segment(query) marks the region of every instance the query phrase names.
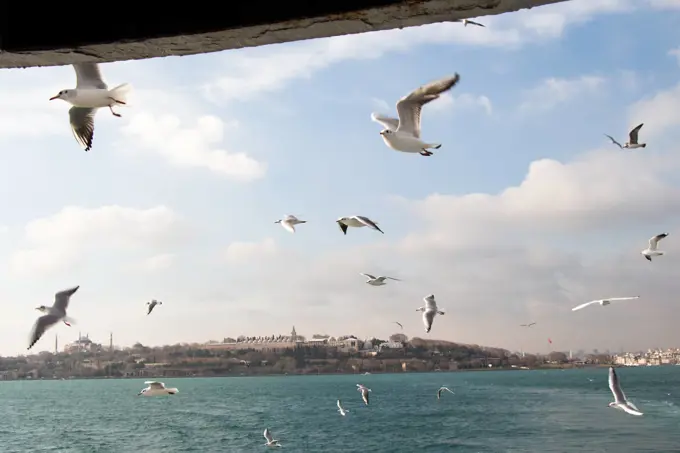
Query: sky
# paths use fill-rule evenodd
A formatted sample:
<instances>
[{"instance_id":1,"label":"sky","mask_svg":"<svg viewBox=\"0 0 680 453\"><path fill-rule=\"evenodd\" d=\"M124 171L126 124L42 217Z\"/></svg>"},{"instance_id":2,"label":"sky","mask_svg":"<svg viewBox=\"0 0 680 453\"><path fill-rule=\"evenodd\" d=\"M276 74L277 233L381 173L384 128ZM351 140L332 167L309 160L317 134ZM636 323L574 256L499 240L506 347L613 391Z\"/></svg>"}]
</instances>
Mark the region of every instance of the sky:
<instances>
[{"instance_id":1,"label":"sky","mask_svg":"<svg viewBox=\"0 0 680 453\"><path fill-rule=\"evenodd\" d=\"M55 292L80 284L68 307L74 326L56 325L30 351L53 350L55 334L62 345L84 334L106 345L112 331L115 345L195 343L231 337L297 333L387 338L401 321L406 335L537 352L574 349L627 350L680 346L679 312L680 217L680 0L574 0L478 20L487 28L448 23L189 56L111 63L100 67L110 88L126 81L135 88L119 119L103 108L97 115L93 149L86 154L70 133L66 102L47 99L76 82L71 66L0 70L0 235L0 355L25 354L37 306L52 303ZM430 157L392 151L381 141L379 124L371 121L371 112L396 115L396 101L420 85L457 72L462 80L452 91L423 108L422 138L444 145ZM431 292L446 315L437 317L430 335L425 333L418 307ZM336 218L359 214L378 221L385 234L364 228L341 233ZM605 132L624 142L629 130L644 121L639 140L649 144L645 149L619 150L604 137ZM572 313L570 308L588 300L640 294L641 299ZM660 245L668 254L650 263L640 255L651 235L671 233ZM274 222L288 213L308 221L292 235ZM400 278L381 288L365 285L361 272ZM154 297L165 302L147 317L145 303ZM518 325L536 321L530 330Z\"/></svg>"}]
</instances>

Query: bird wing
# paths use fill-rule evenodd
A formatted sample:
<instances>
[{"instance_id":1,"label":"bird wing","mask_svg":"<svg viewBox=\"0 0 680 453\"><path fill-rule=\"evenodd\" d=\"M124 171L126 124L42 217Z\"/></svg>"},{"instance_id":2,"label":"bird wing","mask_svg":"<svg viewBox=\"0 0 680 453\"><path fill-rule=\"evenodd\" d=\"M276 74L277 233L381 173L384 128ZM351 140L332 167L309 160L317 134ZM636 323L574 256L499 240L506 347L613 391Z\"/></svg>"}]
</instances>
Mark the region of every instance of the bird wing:
<instances>
[{"instance_id":1,"label":"bird wing","mask_svg":"<svg viewBox=\"0 0 680 453\"><path fill-rule=\"evenodd\" d=\"M608 298L605 300L610 301L617 301L630 300L637 299L641 296L632 296L630 297L620 297Z\"/></svg>"},{"instance_id":2,"label":"bird wing","mask_svg":"<svg viewBox=\"0 0 680 453\"><path fill-rule=\"evenodd\" d=\"M371 118L372 120L381 124L386 128L393 131L397 130L399 126L399 120L397 119L381 115L376 113L372 113Z\"/></svg>"},{"instance_id":3,"label":"bird wing","mask_svg":"<svg viewBox=\"0 0 680 453\"><path fill-rule=\"evenodd\" d=\"M295 215L286 215L283 220L287 221L294 220L294 221L299 220Z\"/></svg>"},{"instance_id":4,"label":"bird wing","mask_svg":"<svg viewBox=\"0 0 680 453\"><path fill-rule=\"evenodd\" d=\"M70 124L74 137L79 144L85 148L85 151L89 151L92 146L94 131L94 118L97 110L92 108L78 107L75 106L70 108L69 112Z\"/></svg>"},{"instance_id":5,"label":"bird wing","mask_svg":"<svg viewBox=\"0 0 680 453\"><path fill-rule=\"evenodd\" d=\"M482 27L484 27L486 26L480 23L469 20L467 20L467 23L470 24Z\"/></svg>"},{"instance_id":6,"label":"bird wing","mask_svg":"<svg viewBox=\"0 0 680 453\"><path fill-rule=\"evenodd\" d=\"M273 438L268 428L265 428L264 433L263 432L264 437L267 441L268 442L272 442Z\"/></svg>"},{"instance_id":7,"label":"bird wing","mask_svg":"<svg viewBox=\"0 0 680 453\"><path fill-rule=\"evenodd\" d=\"M282 221L281 224L283 228L292 233L295 233L295 229L294 225L288 222L288 219Z\"/></svg>"},{"instance_id":8,"label":"bird wing","mask_svg":"<svg viewBox=\"0 0 680 453\"><path fill-rule=\"evenodd\" d=\"M360 273L360 275L365 276L365 277L370 279L375 281L376 277L370 274L364 273Z\"/></svg>"},{"instance_id":9,"label":"bird wing","mask_svg":"<svg viewBox=\"0 0 680 453\"><path fill-rule=\"evenodd\" d=\"M342 232L346 235L347 233L347 225L342 222L338 220L337 222Z\"/></svg>"},{"instance_id":10,"label":"bird wing","mask_svg":"<svg viewBox=\"0 0 680 453\"><path fill-rule=\"evenodd\" d=\"M363 224L379 231L382 233L382 230L379 228L375 222L364 216L360 216L358 215L353 217Z\"/></svg>"},{"instance_id":11,"label":"bird wing","mask_svg":"<svg viewBox=\"0 0 680 453\"><path fill-rule=\"evenodd\" d=\"M401 280L396 278L390 277L385 277L383 278L390 279L396 281L401 281Z\"/></svg>"},{"instance_id":12,"label":"bird wing","mask_svg":"<svg viewBox=\"0 0 680 453\"><path fill-rule=\"evenodd\" d=\"M608 379L609 387L612 392L614 397L617 404L622 404L626 402L626 398L621 389L617 374L616 373L614 367L609 367L609 377Z\"/></svg>"},{"instance_id":13,"label":"bird wing","mask_svg":"<svg viewBox=\"0 0 680 453\"><path fill-rule=\"evenodd\" d=\"M400 326L400 328L404 329L403 328L403 325L401 323L397 322L394 323Z\"/></svg>"},{"instance_id":14,"label":"bird wing","mask_svg":"<svg viewBox=\"0 0 680 453\"><path fill-rule=\"evenodd\" d=\"M61 291L55 294L54 308L63 312L65 312L68 306L71 296L79 289L79 285L75 287Z\"/></svg>"},{"instance_id":15,"label":"bird wing","mask_svg":"<svg viewBox=\"0 0 680 453\"><path fill-rule=\"evenodd\" d=\"M88 89L108 89L107 84L103 81L99 66L97 63L77 63L73 64L76 74L77 81L76 88L79 89L83 88Z\"/></svg>"},{"instance_id":16,"label":"bird wing","mask_svg":"<svg viewBox=\"0 0 680 453\"><path fill-rule=\"evenodd\" d=\"M58 316L52 314L48 314L38 318L33 326L32 331L30 337L29 349L38 341L48 328L58 322L61 318Z\"/></svg>"},{"instance_id":17,"label":"bird wing","mask_svg":"<svg viewBox=\"0 0 680 453\"><path fill-rule=\"evenodd\" d=\"M649 239L649 249L652 250L657 250L658 242L667 236L668 236L668 233L663 233L655 236Z\"/></svg>"},{"instance_id":18,"label":"bird wing","mask_svg":"<svg viewBox=\"0 0 680 453\"><path fill-rule=\"evenodd\" d=\"M164 383L163 382L155 381L145 381L144 383L148 385L149 385L150 388L157 389L164 389L165 387Z\"/></svg>"},{"instance_id":19,"label":"bird wing","mask_svg":"<svg viewBox=\"0 0 680 453\"><path fill-rule=\"evenodd\" d=\"M455 393L448 388L443 386L439 389L439 392L444 391L448 391L448 392L453 394Z\"/></svg>"},{"instance_id":20,"label":"bird wing","mask_svg":"<svg viewBox=\"0 0 680 453\"><path fill-rule=\"evenodd\" d=\"M342 406L341 402L338 398L337 402L337 406L340 410L344 410Z\"/></svg>"},{"instance_id":21,"label":"bird wing","mask_svg":"<svg viewBox=\"0 0 680 453\"><path fill-rule=\"evenodd\" d=\"M421 128L421 112L424 105L438 98L440 94L449 90L461 79L457 73L452 77L447 77L429 83L418 88L400 99L397 104L397 109L399 117L399 126L396 132L403 132L412 134L415 138L420 138Z\"/></svg>"},{"instance_id":22,"label":"bird wing","mask_svg":"<svg viewBox=\"0 0 680 453\"><path fill-rule=\"evenodd\" d=\"M630 131L629 136L629 143L632 144L637 144L638 142L638 133L641 128L642 128L644 123L642 123Z\"/></svg>"},{"instance_id":23,"label":"bird wing","mask_svg":"<svg viewBox=\"0 0 680 453\"><path fill-rule=\"evenodd\" d=\"M582 304L572 308L572 311L576 311L584 308L590 305L602 302L602 300L594 300Z\"/></svg>"},{"instance_id":24,"label":"bird wing","mask_svg":"<svg viewBox=\"0 0 680 453\"><path fill-rule=\"evenodd\" d=\"M619 407L626 412L632 415L638 416L642 416L644 414L638 410L631 407L631 403L627 403L629 404L621 404Z\"/></svg>"},{"instance_id":25,"label":"bird wing","mask_svg":"<svg viewBox=\"0 0 680 453\"><path fill-rule=\"evenodd\" d=\"M621 144L611 136L607 134L603 134L611 140L613 144L617 145L619 148L623 148Z\"/></svg>"}]
</instances>

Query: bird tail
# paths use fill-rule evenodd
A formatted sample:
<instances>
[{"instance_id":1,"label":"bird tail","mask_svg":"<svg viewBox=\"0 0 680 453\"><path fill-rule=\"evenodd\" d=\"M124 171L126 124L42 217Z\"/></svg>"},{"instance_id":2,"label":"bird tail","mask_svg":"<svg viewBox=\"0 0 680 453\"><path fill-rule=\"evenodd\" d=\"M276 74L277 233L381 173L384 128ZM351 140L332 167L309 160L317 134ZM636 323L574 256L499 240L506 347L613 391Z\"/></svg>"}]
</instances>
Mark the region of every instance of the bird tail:
<instances>
[{"instance_id":1,"label":"bird tail","mask_svg":"<svg viewBox=\"0 0 680 453\"><path fill-rule=\"evenodd\" d=\"M298 222L300 223L307 223L307 221L302 220L300 221Z\"/></svg>"},{"instance_id":2,"label":"bird tail","mask_svg":"<svg viewBox=\"0 0 680 453\"><path fill-rule=\"evenodd\" d=\"M129 83L125 83L115 87L109 91L110 96L118 102L116 103L127 104L127 97L132 89L132 87Z\"/></svg>"}]
</instances>

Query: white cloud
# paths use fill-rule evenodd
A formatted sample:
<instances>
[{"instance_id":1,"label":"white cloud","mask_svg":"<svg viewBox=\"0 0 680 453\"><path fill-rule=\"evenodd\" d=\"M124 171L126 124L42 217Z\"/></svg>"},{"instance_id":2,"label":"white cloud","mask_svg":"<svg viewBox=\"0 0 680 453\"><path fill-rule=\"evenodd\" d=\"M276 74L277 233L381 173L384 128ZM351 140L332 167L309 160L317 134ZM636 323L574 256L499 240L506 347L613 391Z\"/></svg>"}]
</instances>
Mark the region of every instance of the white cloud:
<instances>
[{"instance_id":1,"label":"white cloud","mask_svg":"<svg viewBox=\"0 0 680 453\"><path fill-rule=\"evenodd\" d=\"M156 272L169 269L174 264L175 260L175 254L171 253L162 253L147 258L136 264L132 266L132 270L143 272Z\"/></svg>"},{"instance_id":2,"label":"white cloud","mask_svg":"<svg viewBox=\"0 0 680 453\"><path fill-rule=\"evenodd\" d=\"M561 78L550 78L545 80L538 86L525 92L525 100L520 106L520 111L544 111L552 108L558 105L582 96L591 96L602 90L606 79L599 76L586 75L571 79Z\"/></svg>"},{"instance_id":3,"label":"white cloud","mask_svg":"<svg viewBox=\"0 0 680 453\"><path fill-rule=\"evenodd\" d=\"M43 273L48 274L57 271L66 271L71 267L79 265L90 257L102 252L124 251L131 252L159 249L177 244L184 236L185 230L179 217L170 209L164 206L142 209L112 205L91 209L75 206L68 206L51 216L30 221L24 228L24 245L10 257L10 271L20 275Z\"/></svg>"},{"instance_id":4,"label":"white cloud","mask_svg":"<svg viewBox=\"0 0 680 453\"><path fill-rule=\"evenodd\" d=\"M483 95L473 95L468 93L464 93L457 96L453 96L449 93L443 93L440 98L428 104L427 109L429 111L436 112L457 111L461 111L473 108L481 108L487 115L491 115L493 111L492 103L488 97Z\"/></svg>"},{"instance_id":5,"label":"white cloud","mask_svg":"<svg viewBox=\"0 0 680 453\"><path fill-rule=\"evenodd\" d=\"M675 57L678 63L679 66L680 64L680 47L677 48L673 49L672 49L668 51L668 55Z\"/></svg>"},{"instance_id":6,"label":"white cloud","mask_svg":"<svg viewBox=\"0 0 680 453\"><path fill-rule=\"evenodd\" d=\"M241 263L255 260L274 255L278 250L277 246L273 238L266 238L259 242L234 242L229 245L226 250L225 255L227 262L232 263Z\"/></svg>"},{"instance_id":7,"label":"white cloud","mask_svg":"<svg viewBox=\"0 0 680 453\"><path fill-rule=\"evenodd\" d=\"M630 124L632 127L640 123L645 123L644 129L640 132L641 140L644 134L645 140L656 137L669 130L680 126L680 82L676 85L666 90L659 91L652 96L641 100L632 105L629 109Z\"/></svg>"},{"instance_id":8,"label":"white cloud","mask_svg":"<svg viewBox=\"0 0 680 453\"><path fill-rule=\"evenodd\" d=\"M680 0L649 0L649 5L653 8L665 10L663 9L680 9Z\"/></svg>"}]
</instances>

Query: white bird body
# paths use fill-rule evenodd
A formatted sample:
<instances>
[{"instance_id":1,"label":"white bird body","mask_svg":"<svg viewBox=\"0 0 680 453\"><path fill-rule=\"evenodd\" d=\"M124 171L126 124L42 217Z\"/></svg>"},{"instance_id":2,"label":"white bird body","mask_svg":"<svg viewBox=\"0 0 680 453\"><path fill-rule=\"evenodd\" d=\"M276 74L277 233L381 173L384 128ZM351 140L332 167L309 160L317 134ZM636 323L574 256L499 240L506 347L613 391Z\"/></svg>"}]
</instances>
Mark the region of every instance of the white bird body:
<instances>
[{"instance_id":1,"label":"white bird body","mask_svg":"<svg viewBox=\"0 0 680 453\"><path fill-rule=\"evenodd\" d=\"M658 256L665 255L663 251L658 250L658 243L663 239L669 235L669 233L663 233L655 236L649 239L648 248L640 252L647 260L652 261L652 256Z\"/></svg>"},{"instance_id":2,"label":"white bird body","mask_svg":"<svg viewBox=\"0 0 680 453\"><path fill-rule=\"evenodd\" d=\"M437 314L442 315L446 314L444 312L439 310L436 303L434 295L430 294L424 298L425 306L419 308L415 311L419 311L423 312L423 322L425 326L426 334L430 332L432 325L434 319Z\"/></svg>"},{"instance_id":3,"label":"white bird body","mask_svg":"<svg viewBox=\"0 0 680 453\"><path fill-rule=\"evenodd\" d=\"M448 91L459 82L461 76L456 75L431 82L418 88L400 99L397 103L398 119L385 116L375 113L370 116L372 120L381 124L385 127L380 133L386 145L392 149L408 153L418 153L424 156L430 156L434 154L427 149L439 149L442 144L425 142L421 138L421 113L423 106L432 101L439 98L441 94Z\"/></svg>"},{"instance_id":4,"label":"white bird body","mask_svg":"<svg viewBox=\"0 0 680 453\"><path fill-rule=\"evenodd\" d=\"M452 394L456 394L448 388L444 386L443 386L439 388L437 392L437 397L438 401L441 397L441 393L444 391L447 391Z\"/></svg>"},{"instance_id":5,"label":"white bird body","mask_svg":"<svg viewBox=\"0 0 680 453\"><path fill-rule=\"evenodd\" d=\"M265 428L264 432L263 434L267 442L264 445L268 447L281 447L279 440L273 438L272 434L271 433L268 428Z\"/></svg>"},{"instance_id":6,"label":"white bird body","mask_svg":"<svg viewBox=\"0 0 680 453\"><path fill-rule=\"evenodd\" d=\"M283 228L292 233L295 233L295 225L307 223L306 221L298 219L295 215L288 215L281 219L276 221L275 223L280 223Z\"/></svg>"},{"instance_id":7,"label":"white bird body","mask_svg":"<svg viewBox=\"0 0 680 453\"><path fill-rule=\"evenodd\" d=\"M32 329L28 351L39 340L48 328L62 320L68 326L75 321L67 316L66 311L70 301L70 297L79 289L79 285L73 288L61 291L55 294L55 301L51 307L47 307L42 305L35 309L46 314L37 319Z\"/></svg>"},{"instance_id":8,"label":"white bird body","mask_svg":"<svg viewBox=\"0 0 680 453\"><path fill-rule=\"evenodd\" d=\"M147 302L148 308L147 315L149 315L157 305L161 305L163 303L160 301L158 301L154 299L150 302Z\"/></svg>"},{"instance_id":9,"label":"white bird body","mask_svg":"<svg viewBox=\"0 0 680 453\"><path fill-rule=\"evenodd\" d=\"M614 402L609 403L609 407L613 407L624 411L632 415L640 416L644 415L633 403L628 400L625 394L621 389L619 380L614 368L610 366L609 371L609 387L613 394L615 399Z\"/></svg>"},{"instance_id":10,"label":"white bird body","mask_svg":"<svg viewBox=\"0 0 680 453\"><path fill-rule=\"evenodd\" d=\"M87 151L91 150L94 131L94 117L98 108L108 107L113 115L118 117L122 116L113 110L113 106L127 104L127 96L132 86L126 83L109 90L107 84L103 81L98 63L76 63L72 65L76 73L77 82L75 89L64 89L49 100L61 99L74 106L69 110L70 124L75 138Z\"/></svg>"},{"instance_id":11,"label":"white bird body","mask_svg":"<svg viewBox=\"0 0 680 453\"><path fill-rule=\"evenodd\" d=\"M146 396L174 395L180 391L176 388L167 388L163 382L153 381L146 381L143 383L147 385L147 387L141 390L138 394L139 397L141 395Z\"/></svg>"},{"instance_id":12,"label":"white bird body","mask_svg":"<svg viewBox=\"0 0 680 453\"><path fill-rule=\"evenodd\" d=\"M401 280L395 278L384 276L373 276L372 274L360 273L360 275L364 276L369 279L364 283L366 283L372 286L381 286L386 285L386 279L395 280L395 281L399 281Z\"/></svg>"},{"instance_id":13,"label":"white bird body","mask_svg":"<svg viewBox=\"0 0 680 453\"><path fill-rule=\"evenodd\" d=\"M368 388L361 384L357 384L356 383L357 389L361 394L362 399L366 405L369 405L369 394L372 390Z\"/></svg>"},{"instance_id":14,"label":"white bird body","mask_svg":"<svg viewBox=\"0 0 680 453\"><path fill-rule=\"evenodd\" d=\"M341 416L346 416L346 414L350 411L343 407L340 399L338 399L337 402L338 412L339 412Z\"/></svg>"},{"instance_id":15,"label":"white bird body","mask_svg":"<svg viewBox=\"0 0 680 453\"><path fill-rule=\"evenodd\" d=\"M641 296L632 296L630 297L617 297L597 300L593 300L582 304L572 308L572 311L576 311L582 309L591 305L598 304L602 306L606 306L612 304L610 303L614 301L618 301L638 299Z\"/></svg>"},{"instance_id":16,"label":"white bird body","mask_svg":"<svg viewBox=\"0 0 680 453\"><path fill-rule=\"evenodd\" d=\"M348 227L353 227L357 228L368 227L380 232L384 234L384 232L378 227L377 222L373 221L367 217L363 216L355 215L356 216L341 217L336 220L342 232L346 235Z\"/></svg>"}]
</instances>

